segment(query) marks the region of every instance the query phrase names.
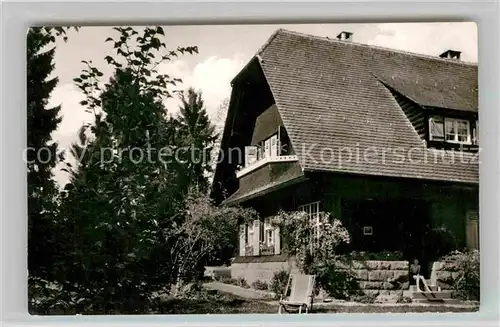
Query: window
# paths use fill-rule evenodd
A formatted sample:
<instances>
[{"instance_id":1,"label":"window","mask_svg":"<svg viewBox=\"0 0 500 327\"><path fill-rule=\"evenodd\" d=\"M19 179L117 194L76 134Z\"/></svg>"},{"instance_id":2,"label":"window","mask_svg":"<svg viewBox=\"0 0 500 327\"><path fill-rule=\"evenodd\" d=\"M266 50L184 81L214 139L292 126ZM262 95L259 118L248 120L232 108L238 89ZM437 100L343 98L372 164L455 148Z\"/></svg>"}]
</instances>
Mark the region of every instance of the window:
<instances>
[{"instance_id":1,"label":"window","mask_svg":"<svg viewBox=\"0 0 500 327\"><path fill-rule=\"evenodd\" d=\"M319 237L321 224L320 215L321 210L320 209L320 201L316 201L318 202L314 202L299 206L298 207L298 211L303 211L307 213L311 222L315 225L316 236Z\"/></svg>"},{"instance_id":2,"label":"window","mask_svg":"<svg viewBox=\"0 0 500 327\"><path fill-rule=\"evenodd\" d=\"M430 140L444 141L444 125L443 118L438 116L434 116L429 118L429 134Z\"/></svg>"},{"instance_id":3,"label":"window","mask_svg":"<svg viewBox=\"0 0 500 327\"><path fill-rule=\"evenodd\" d=\"M433 116L429 118L429 140L434 141L444 141L452 143L467 144L471 144L471 139L470 122L466 120L460 119L449 118L445 118L438 116Z\"/></svg>"},{"instance_id":4,"label":"window","mask_svg":"<svg viewBox=\"0 0 500 327\"><path fill-rule=\"evenodd\" d=\"M271 222L269 218L266 218L264 222L264 228L263 239L262 239L264 244L267 246L273 246L274 244L274 229L271 224Z\"/></svg>"},{"instance_id":5,"label":"window","mask_svg":"<svg viewBox=\"0 0 500 327\"><path fill-rule=\"evenodd\" d=\"M257 151L257 160L259 160L270 157L273 158L277 157L280 155L279 146L278 136L279 135L275 134L273 135L267 139L261 142L257 145L258 150Z\"/></svg>"},{"instance_id":6,"label":"window","mask_svg":"<svg viewBox=\"0 0 500 327\"><path fill-rule=\"evenodd\" d=\"M276 134L270 138L270 156L273 158L279 156L278 147L278 135Z\"/></svg>"},{"instance_id":7,"label":"window","mask_svg":"<svg viewBox=\"0 0 500 327\"><path fill-rule=\"evenodd\" d=\"M247 240L247 245L251 245L253 244L254 236L254 228L253 224L249 224L251 225L247 225L247 235L248 233Z\"/></svg>"},{"instance_id":8,"label":"window","mask_svg":"<svg viewBox=\"0 0 500 327\"><path fill-rule=\"evenodd\" d=\"M469 121L456 119L445 118L445 125L446 141L453 143L459 143L470 144L470 128Z\"/></svg>"},{"instance_id":9,"label":"window","mask_svg":"<svg viewBox=\"0 0 500 327\"><path fill-rule=\"evenodd\" d=\"M373 235L373 227L371 226L364 226L363 229L363 233L365 236L369 236Z\"/></svg>"}]
</instances>

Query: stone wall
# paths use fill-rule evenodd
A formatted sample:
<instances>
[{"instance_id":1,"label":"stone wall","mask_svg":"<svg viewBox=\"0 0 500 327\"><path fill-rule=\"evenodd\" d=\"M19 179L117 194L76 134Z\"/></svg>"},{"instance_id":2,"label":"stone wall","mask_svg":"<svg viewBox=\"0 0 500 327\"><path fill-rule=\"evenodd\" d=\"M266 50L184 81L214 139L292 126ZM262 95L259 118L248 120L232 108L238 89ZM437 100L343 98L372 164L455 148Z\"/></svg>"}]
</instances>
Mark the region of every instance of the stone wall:
<instances>
[{"instance_id":1,"label":"stone wall","mask_svg":"<svg viewBox=\"0 0 500 327\"><path fill-rule=\"evenodd\" d=\"M370 293L376 295L380 293L388 293L386 291L401 290L401 285L408 281L408 261L379 261L371 260L369 261L352 261L352 268L359 282L360 287L367 293Z\"/></svg>"},{"instance_id":2,"label":"stone wall","mask_svg":"<svg viewBox=\"0 0 500 327\"><path fill-rule=\"evenodd\" d=\"M377 296L400 294L400 291L409 287L408 278L409 265L407 261L352 261L352 267L361 287L365 293ZM233 279L244 278L247 282L250 285L257 280L263 281L269 284L275 272L282 270L291 271L295 274L299 272L293 260L288 260L283 256L274 256L274 258L262 256L263 257L248 257L238 262L234 262L231 267L231 276ZM452 288L452 280L456 278L458 274L453 264L448 262L434 262L430 278L430 284L439 286L444 290L448 290ZM271 259L279 259L279 261L271 261Z\"/></svg>"},{"instance_id":3,"label":"stone wall","mask_svg":"<svg viewBox=\"0 0 500 327\"><path fill-rule=\"evenodd\" d=\"M430 281L432 285L436 285L440 287L444 290L448 290L453 288L453 281L457 278L459 274L455 265L451 262L441 262L437 261L439 262L434 262L432 268L431 272Z\"/></svg>"},{"instance_id":4,"label":"stone wall","mask_svg":"<svg viewBox=\"0 0 500 327\"><path fill-rule=\"evenodd\" d=\"M231 278L235 279L240 278L244 278L247 282L250 285L257 280L263 281L269 284L275 272L282 270L290 271L290 268L293 274L299 271L293 261L284 261L278 262L236 262L231 265Z\"/></svg>"},{"instance_id":5,"label":"stone wall","mask_svg":"<svg viewBox=\"0 0 500 327\"><path fill-rule=\"evenodd\" d=\"M378 293L383 290L401 290L401 284L408 280L408 262L404 261L353 261L352 267L362 289L367 290L371 293ZM292 273L299 272L293 260L277 262L246 262L236 262L231 265L231 278L243 278L250 284L258 280L270 283L274 273L283 270L290 270L291 268ZM400 283L394 282L399 281Z\"/></svg>"}]
</instances>

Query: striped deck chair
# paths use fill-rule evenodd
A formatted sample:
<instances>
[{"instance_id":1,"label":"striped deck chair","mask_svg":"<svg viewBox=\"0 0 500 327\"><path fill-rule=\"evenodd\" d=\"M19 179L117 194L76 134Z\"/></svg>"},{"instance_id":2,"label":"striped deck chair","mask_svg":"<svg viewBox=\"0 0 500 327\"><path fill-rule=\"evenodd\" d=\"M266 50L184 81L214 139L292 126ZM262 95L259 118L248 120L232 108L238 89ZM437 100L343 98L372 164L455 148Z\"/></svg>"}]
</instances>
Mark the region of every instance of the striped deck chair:
<instances>
[{"instance_id":1,"label":"striped deck chair","mask_svg":"<svg viewBox=\"0 0 500 327\"><path fill-rule=\"evenodd\" d=\"M312 310L314 292L315 276L313 275L294 274L290 274L284 294L280 297L278 314L282 314L282 309L291 314L290 308L298 309L298 313L301 314L304 308L306 314ZM291 295L287 296L288 292Z\"/></svg>"}]
</instances>

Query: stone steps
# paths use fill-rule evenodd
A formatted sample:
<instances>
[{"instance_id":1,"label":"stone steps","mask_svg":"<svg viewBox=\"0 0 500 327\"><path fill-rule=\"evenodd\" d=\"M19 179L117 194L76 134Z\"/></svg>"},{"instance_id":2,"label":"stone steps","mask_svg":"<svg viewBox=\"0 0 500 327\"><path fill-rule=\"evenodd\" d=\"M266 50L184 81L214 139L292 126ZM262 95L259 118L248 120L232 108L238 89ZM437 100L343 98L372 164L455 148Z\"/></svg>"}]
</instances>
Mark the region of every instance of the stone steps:
<instances>
[{"instance_id":1,"label":"stone steps","mask_svg":"<svg viewBox=\"0 0 500 327\"><path fill-rule=\"evenodd\" d=\"M421 292L417 291L416 285L411 285L409 290L403 292L403 295L412 298L414 303L427 303L456 304L461 302L457 299L452 299L452 290L442 290L437 286L433 285L429 285L431 281L425 280L431 292L423 291ZM425 288L421 284L421 289Z\"/></svg>"},{"instance_id":2,"label":"stone steps","mask_svg":"<svg viewBox=\"0 0 500 327\"><path fill-rule=\"evenodd\" d=\"M412 292L412 298L417 299L423 299L432 300L430 301L436 300L451 299L451 291L443 291L439 292Z\"/></svg>"}]
</instances>

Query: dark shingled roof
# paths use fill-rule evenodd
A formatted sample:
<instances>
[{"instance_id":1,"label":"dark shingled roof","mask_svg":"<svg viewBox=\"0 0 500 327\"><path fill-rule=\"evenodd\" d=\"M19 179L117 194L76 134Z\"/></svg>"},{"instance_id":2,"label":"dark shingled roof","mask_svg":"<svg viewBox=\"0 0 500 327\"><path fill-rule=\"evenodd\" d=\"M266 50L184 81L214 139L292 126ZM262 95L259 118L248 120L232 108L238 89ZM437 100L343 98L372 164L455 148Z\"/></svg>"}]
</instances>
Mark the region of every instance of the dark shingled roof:
<instances>
[{"instance_id":1,"label":"dark shingled roof","mask_svg":"<svg viewBox=\"0 0 500 327\"><path fill-rule=\"evenodd\" d=\"M478 183L478 160L473 154L467 153L462 154L427 148L384 83L423 107L435 107L478 112L477 87L477 65L473 64L377 47L301 34L280 29L275 32L257 54L264 74L268 82L283 122L304 170L337 172L474 183ZM362 159L366 150L369 158Z\"/></svg>"},{"instance_id":2,"label":"dark shingled roof","mask_svg":"<svg viewBox=\"0 0 500 327\"><path fill-rule=\"evenodd\" d=\"M238 203L270 192L285 186L304 180L304 175L299 164L295 162L288 163L278 163L268 164L249 174L240 178L240 186L237 191L224 201L223 203Z\"/></svg>"}]
</instances>

